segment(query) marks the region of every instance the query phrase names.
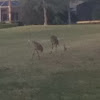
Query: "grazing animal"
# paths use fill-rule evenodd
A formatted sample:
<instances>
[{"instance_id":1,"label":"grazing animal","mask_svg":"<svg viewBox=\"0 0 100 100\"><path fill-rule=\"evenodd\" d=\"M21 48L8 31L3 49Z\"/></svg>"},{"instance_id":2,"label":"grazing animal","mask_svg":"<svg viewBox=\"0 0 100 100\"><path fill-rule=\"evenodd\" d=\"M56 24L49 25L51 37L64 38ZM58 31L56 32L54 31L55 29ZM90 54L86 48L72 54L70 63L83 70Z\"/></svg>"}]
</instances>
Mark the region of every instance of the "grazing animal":
<instances>
[{"instance_id":1,"label":"grazing animal","mask_svg":"<svg viewBox=\"0 0 100 100\"><path fill-rule=\"evenodd\" d=\"M32 59L35 53L36 52L38 56L39 60L40 58L39 51L42 52L43 52L43 46L39 43L35 41L32 41L32 42L34 46L34 51L32 55Z\"/></svg>"},{"instance_id":2,"label":"grazing animal","mask_svg":"<svg viewBox=\"0 0 100 100\"><path fill-rule=\"evenodd\" d=\"M57 52L57 46L59 45L59 41L57 37L58 36L52 35L50 38L52 46L52 51L55 46L56 50ZM65 52L67 49L65 45L64 43L63 47ZM49 52L52 53L52 52L53 51Z\"/></svg>"},{"instance_id":3,"label":"grazing animal","mask_svg":"<svg viewBox=\"0 0 100 100\"><path fill-rule=\"evenodd\" d=\"M52 46L52 51L55 46L56 49L57 51L57 46L59 45L59 41L57 37L58 36L52 35L50 38Z\"/></svg>"}]
</instances>

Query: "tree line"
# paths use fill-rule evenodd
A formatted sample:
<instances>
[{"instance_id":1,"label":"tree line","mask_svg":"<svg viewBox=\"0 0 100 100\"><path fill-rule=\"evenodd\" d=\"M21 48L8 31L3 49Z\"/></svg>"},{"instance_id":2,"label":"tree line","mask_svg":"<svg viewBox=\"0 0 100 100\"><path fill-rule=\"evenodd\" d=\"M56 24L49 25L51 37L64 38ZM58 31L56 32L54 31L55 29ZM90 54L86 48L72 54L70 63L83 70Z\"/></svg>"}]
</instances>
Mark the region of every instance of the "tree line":
<instances>
[{"instance_id":1,"label":"tree line","mask_svg":"<svg viewBox=\"0 0 100 100\"><path fill-rule=\"evenodd\" d=\"M77 15L75 14L77 13L72 12L70 8L70 4L74 2L85 1L85 2L88 1L93 1L98 2L98 0L19 0L21 3L21 13L22 19L21 19L24 24L34 24L36 25L41 24L39 25L43 24L45 25L50 24L54 24L52 25L59 24L70 24L75 23L78 19Z\"/></svg>"}]
</instances>

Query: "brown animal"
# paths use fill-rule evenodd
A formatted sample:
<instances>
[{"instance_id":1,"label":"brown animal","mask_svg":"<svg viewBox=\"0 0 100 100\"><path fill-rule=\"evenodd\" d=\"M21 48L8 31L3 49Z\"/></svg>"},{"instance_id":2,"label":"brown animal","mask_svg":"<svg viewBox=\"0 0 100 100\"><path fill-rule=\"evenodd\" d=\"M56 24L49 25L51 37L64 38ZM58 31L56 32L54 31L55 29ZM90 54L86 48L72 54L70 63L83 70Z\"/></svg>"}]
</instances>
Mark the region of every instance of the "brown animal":
<instances>
[{"instance_id":1,"label":"brown animal","mask_svg":"<svg viewBox=\"0 0 100 100\"><path fill-rule=\"evenodd\" d=\"M50 38L52 46L52 51L55 46L56 50L57 52L57 48L59 44L59 41L57 37L58 36L52 35ZM64 50L65 52L67 49L65 45L65 42L63 46ZM53 51L49 52L52 53L52 52Z\"/></svg>"},{"instance_id":2,"label":"brown animal","mask_svg":"<svg viewBox=\"0 0 100 100\"><path fill-rule=\"evenodd\" d=\"M52 35L50 38L52 46L52 51L55 46L56 49L57 51L57 46L59 45L59 41L57 37L58 36Z\"/></svg>"},{"instance_id":3,"label":"brown animal","mask_svg":"<svg viewBox=\"0 0 100 100\"><path fill-rule=\"evenodd\" d=\"M32 41L32 42L34 46L34 51L32 55L32 59L35 53L36 52L38 56L39 60L40 58L39 51L42 52L43 52L43 46L39 43L35 41Z\"/></svg>"}]
</instances>

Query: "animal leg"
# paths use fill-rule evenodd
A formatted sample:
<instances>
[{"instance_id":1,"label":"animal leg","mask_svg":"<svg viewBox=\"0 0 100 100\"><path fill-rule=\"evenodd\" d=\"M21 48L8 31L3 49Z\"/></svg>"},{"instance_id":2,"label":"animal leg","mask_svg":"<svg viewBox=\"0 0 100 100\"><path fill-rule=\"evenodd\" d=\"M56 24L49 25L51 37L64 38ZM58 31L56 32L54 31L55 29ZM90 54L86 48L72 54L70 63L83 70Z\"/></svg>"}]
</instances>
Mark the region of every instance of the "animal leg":
<instances>
[{"instance_id":1,"label":"animal leg","mask_svg":"<svg viewBox=\"0 0 100 100\"><path fill-rule=\"evenodd\" d=\"M38 50L36 50L38 57L39 60L40 58L40 56Z\"/></svg>"},{"instance_id":2,"label":"animal leg","mask_svg":"<svg viewBox=\"0 0 100 100\"><path fill-rule=\"evenodd\" d=\"M56 53L57 51L57 45L55 45Z\"/></svg>"},{"instance_id":3,"label":"animal leg","mask_svg":"<svg viewBox=\"0 0 100 100\"><path fill-rule=\"evenodd\" d=\"M52 42L52 51L51 49L50 54L52 54L54 46Z\"/></svg>"},{"instance_id":4,"label":"animal leg","mask_svg":"<svg viewBox=\"0 0 100 100\"><path fill-rule=\"evenodd\" d=\"M52 42L52 51L54 47L53 43Z\"/></svg>"},{"instance_id":5,"label":"animal leg","mask_svg":"<svg viewBox=\"0 0 100 100\"><path fill-rule=\"evenodd\" d=\"M68 50L67 49L64 43L64 51Z\"/></svg>"},{"instance_id":6,"label":"animal leg","mask_svg":"<svg viewBox=\"0 0 100 100\"><path fill-rule=\"evenodd\" d=\"M34 50L32 55L32 59L35 54L35 50Z\"/></svg>"}]
</instances>

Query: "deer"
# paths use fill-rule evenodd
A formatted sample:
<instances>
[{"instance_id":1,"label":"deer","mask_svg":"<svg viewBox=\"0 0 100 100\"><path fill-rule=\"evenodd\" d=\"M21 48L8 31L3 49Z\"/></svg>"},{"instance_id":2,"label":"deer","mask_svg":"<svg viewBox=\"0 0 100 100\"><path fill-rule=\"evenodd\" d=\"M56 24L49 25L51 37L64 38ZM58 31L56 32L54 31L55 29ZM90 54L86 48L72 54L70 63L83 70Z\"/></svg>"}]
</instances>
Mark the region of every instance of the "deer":
<instances>
[{"instance_id":1,"label":"deer","mask_svg":"<svg viewBox=\"0 0 100 100\"><path fill-rule=\"evenodd\" d=\"M59 41L57 37L58 36L52 35L50 38L52 46L52 50L53 50L54 46L56 49L57 52L57 48L59 45ZM67 49L65 45L65 42L63 46L64 47L64 51L68 50ZM52 52L51 50L51 54Z\"/></svg>"},{"instance_id":2,"label":"deer","mask_svg":"<svg viewBox=\"0 0 100 100\"><path fill-rule=\"evenodd\" d=\"M43 47L39 42L33 41L32 42L34 49L32 56L32 59L35 54L35 51L37 53L38 57L38 59L40 59L40 55L39 52L43 53L41 52L43 52Z\"/></svg>"}]
</instances>

